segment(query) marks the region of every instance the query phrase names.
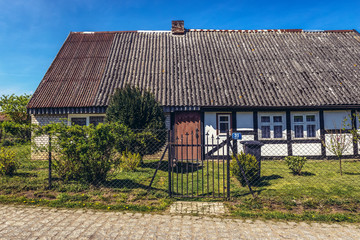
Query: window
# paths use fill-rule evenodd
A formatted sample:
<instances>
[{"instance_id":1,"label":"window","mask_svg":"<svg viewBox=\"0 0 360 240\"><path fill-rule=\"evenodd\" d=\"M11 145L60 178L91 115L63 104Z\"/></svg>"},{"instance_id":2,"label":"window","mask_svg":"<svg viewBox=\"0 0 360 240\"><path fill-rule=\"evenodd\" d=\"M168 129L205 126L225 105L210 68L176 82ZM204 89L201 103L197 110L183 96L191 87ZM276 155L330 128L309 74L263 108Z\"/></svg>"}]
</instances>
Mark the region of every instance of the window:
<instances>
[{"instance_id":1,"label":"window","mask_svg":"<svg viewBox=\"0 0 360 240\"><path fill-rule=\"evenodd\" d=\"M92 115L88 114L69 114L68 119L68 124L75 125L86 126L90 126L88 125L92 124L95 126L96 126L100 123L104 123L105 121L105 114L96 114Z\"/></svg>"},{"instance_id":2,"label":"window","mask_svg":"<svg viewBox=\"0 0 360 240\"><path fill-rule=\"evenodd\" d=\"M261 126L262 136L261 134L262 138L270 138L270 126Z\"/></svg>"},{"instance_id":3,"label":"window","mask_svg":"<svg viewBox=\"0 0 360 240\"><path fill-rule=\"evenodd\" d=\"M303 116L294 116L294 122L303 122Z\"/></svg>"},{"instance_id":4,"label":"window","mask_svg":"<svg viewBox=\"0 0 360 240\"><path fill-rule=\"evenodd\" d=\"M86 118L71 118L71 125L76 125L85 126L86 124Z\"/></svg>"},{"instance_id":5,"label":"window","mask_svg":"<svg viewBox=\"0 0 360 240\"><path fill-rule=\"evenodd\" d=\"M316 138L317 133L318 119L318 114L316 113L313 113L309 114L293 114L292 119L293 117L293 124L292 122L293 127L294 135L293 135L295 139L298 138Z\"/></svg>"},{"instance_id":6,"label":"window","mask_svg":"<svg viewBox=\"0 0 360 240\"><path fill-rule=\"evenodd\" d=\"M219 114L217 115L218 127L218 133L224 135L225 133L226 135L229 129L230 131L230 114Z\"/></svg>"},{"instance_id":7,"label":"window","mask_svg":"<svg viewBox=\"0 0 360 240\"><path fill-rule=\"evenodd\" d=\"M90 116L90 124L94 124L92 125L96 126L100 123L104 123L105 117L103 116Z\"/></svg>"},{"instance_id":8,"label":"window","mask_svg":"<svg viewBox=\"0 0 360 240\"><path fill-rule=\"evenodd\" d=\"M285 128L285 115L282 113L261 113L260 116L259 126L260 132L259 136L263 139L284 139L285 135L283 132Z\"/></svg>"},{"instance_id":9,"label":"window","mask_svg":"<svg viewBox=\"0 0 360 240\"><path fill-rule=\"evenodd\" d=\"M269 122L270 124L270 117L268 116L261 116L261 121L262 123Z\"/></svg>"},{"instance_id":10,"label":"window","mask_svg":"<svg viewBox=\"0 0 360 240\"><path fill-rule=\"evenodd\" d=\"M303 125L295 125L295 138L302 138L304 137L303 130Z\"/></svg>"},{"instance_id":11,"label":"window","mask_svg":"<svg viewBox=\"0 0 360 240\"><path fill-rule=\"evenodd\" d=\"M274 138L282 138L282 126L274 126Z\"/></svg>"}]
</instances>

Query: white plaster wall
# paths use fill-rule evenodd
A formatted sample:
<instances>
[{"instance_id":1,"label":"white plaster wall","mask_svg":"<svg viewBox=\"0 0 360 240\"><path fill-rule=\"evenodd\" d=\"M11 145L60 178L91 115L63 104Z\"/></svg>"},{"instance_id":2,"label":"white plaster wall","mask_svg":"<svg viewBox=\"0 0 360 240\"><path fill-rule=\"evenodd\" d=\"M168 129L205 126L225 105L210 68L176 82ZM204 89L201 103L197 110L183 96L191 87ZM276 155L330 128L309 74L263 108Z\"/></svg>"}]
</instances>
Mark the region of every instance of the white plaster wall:
<instances>
[{"instance_id":1,"label":"white plaster wall","mask_svg":"<svg viewBox=\"0 0 360 240\"><path fill-rule=\"evenodd\" d=\"M253 121L253 112L237 112L236 115L236 123L237 131L250 131L254 130Z\"/></svg>"},{"instance_id":2,"label":"white plaster wall","mask_svg":"<svg viewBox=\"0 0 360 240\"><path fill-rule=\"evenodd\" d=\"M216 115L218 113L214 112L206 112L205 114L204 112L204 117L205 135L205 144L212 144L212 137L213 139L213 143L216 144L217 142L217 137L219 137L219 142L221 142L226 139L226 135L217 135L217 131L216 126L217 128Z\"/></svg>"},{"instance_id":3,"label":"white plaster wall","mask_svg":"<svg viewBox=\"0 0 360 240\"><path fill-rule=\"evenodd\" d=\"M324 126L325 130L328 129L340 129L345 127L347 129L351 129L351 121L350 119L351 115L351 111L343 110L339 110L341 111L324 111ZM344 120L346 117L347 121L346 120L345 125L349 125L348 126L344 126Z\"/></svg>"},{"instance_id":4,"label":"white plaster wall","mask_svg":"<svg viewBox=\"0 0 360 240\"><path fill-rule=\"evenodd\" d=\"M227 146L226 146L222 148L217 151L215 151L212 155L213 157L220 156L220 157L226 155L227 155ZM211 147L208 147L208 149L205 149L205 153L206 153L211 150ZM230 154L232 154L232 150L230 148Z\"/></svg>"},{"instance_id":5,"label":"white plaster wall","mask_svg":"<svg viewBox=\"0 0 360 240\"><path fill-rule=\"evenodd\" d=\"M217 124L217 112L205 112L204 115L205 137L205 144L215 144L220 143L225 140L226 140L226 135L217 135L217 128L216 130ZM253 113L251 112L238 112L236 118L237 116L237 131L246 130L253 130ZM213 156L227 154L227 148L225 145L225 147L214 153ZM243 139L241 140L252 140L254 139L253 135L243 135ZM210 152L211 147L205 147L205 152L206 154L209 150ZM238 149L242 150L242 146L239 142L238 147ZM219 137L219 140L217 140L217 137Z\"/></svg>"},{"instance_id":6,"label":"white plaster wall","mask_svg":"<svg viewBox=\"0 0 360 240\"><path fill-rule=\"evenodd\" d=\"M217 141L218 134L217 136L216 125L216 112L205 112L204 115L205 137L204 135L205 144L212 144L216 145L218 142L220 143L226 139L226 135L220 135L218 140ZM225 153L226 155L226 149L221 149L212 154L214 155L213 156L221 155ZM210 146L206 146L205 149L205 154L213 148Z\"/></svg>"},{"instance_id":7,"label":"white plaster wall","mask_svg":"<svg viewBox=\"0 0 360 240\"><path fill-rule=\"evenodd\" d=\"M261 147L261 156L287 156L288 154L287 144L265 144L265 145Z\"/></svg>"},{"instance_id":8,"label":"white plaster wall","mask_svg":"<svg viewBox=\"0 0 360 240\"><path fill-rule=\"evenodd\" d=\"M352 135L350 134L343 134L345 139L345 144L347 147L344 152L343 155L353 155L354 153L353 148ZM327 146L330 144L331 138L337 136L334 134L325 134L325 142ZM329 152L328 147L326 147L326 155L329 156L334 156L334 155L330 150Z\"/></svg>"},{"instance_id":9,"label":"white plaster wall","mask_svg":"<svg viewBox=\"0 0 360 240\"><path fill-rule=\"evenodd\" d=\"M204 117L205 135L205 143L207 139L206 133L208 136L209 140L210 140L212 136L216 137L216 113L214 112L206 112L204 113Z\"/></svg>"},{"instance_id":10,"label":"white plaster wall","mask_svg":"<svg viewBox=\"0 0 360 240\"><path fill-rule=\"evenodd\" d=\"M321 148L322 144L320 143L305 143L303 144L292 144L292 149L294 157L295 156L321 156Z\"/></svg>"}]
</instances>

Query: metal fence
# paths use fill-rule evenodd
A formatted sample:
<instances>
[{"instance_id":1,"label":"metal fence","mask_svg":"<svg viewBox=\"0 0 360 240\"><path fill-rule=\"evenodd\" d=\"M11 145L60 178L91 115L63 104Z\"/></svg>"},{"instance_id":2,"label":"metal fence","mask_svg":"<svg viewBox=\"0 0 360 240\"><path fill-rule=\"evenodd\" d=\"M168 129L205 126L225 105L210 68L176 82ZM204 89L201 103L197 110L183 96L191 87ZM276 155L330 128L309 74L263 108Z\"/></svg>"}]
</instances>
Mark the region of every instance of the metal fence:
<instances>
[{"instance_id":1,"label":"metal fence","mask_svg":"<svg viewBox=\"0 0 360 240\"><path fill-rule=\"evenodd\" d=\"M137 195L146 194L150 191L159 198L168 196L179 197L188 197L233 198L254 195L269 197L291 196L295 199L306 197L360 197L360 162L358 156L353 154L354 142L338 138L331 142L311 141L300 141L291 143L277 140L256 141L252 139L248 140L238 140L230 133L219 135L210 135L199 130L181 134L167 130L156 132L156 138L149 138L144 137L135 144L128 147L122 153L112 149L106 166L98 163L103 156L94 151L94 156L89 156L90 160L82 164L95 164L90 166L77 165L76 160L61 155L61 149L56 149L56 140L45 136L42 140L47 139L48 152L41 152L41 157L36 157L38 153L32 152L30 144L16 145L7 148L16 152L16 158L19 163L17 171L11 176L0 175L1 194L24 192L30 192L34 195L39 194L45 189L51 189L55 192L99 192L127 197L136 191ZM76 169L80 171L94 171L93 177L99 172L100 178L66 178L66 173L72 170L83 167L88 169ZM80 144L75 141L71 143L75 148ZM104 178L102 170L107 171Z\"/></svg>"}]
</instances>

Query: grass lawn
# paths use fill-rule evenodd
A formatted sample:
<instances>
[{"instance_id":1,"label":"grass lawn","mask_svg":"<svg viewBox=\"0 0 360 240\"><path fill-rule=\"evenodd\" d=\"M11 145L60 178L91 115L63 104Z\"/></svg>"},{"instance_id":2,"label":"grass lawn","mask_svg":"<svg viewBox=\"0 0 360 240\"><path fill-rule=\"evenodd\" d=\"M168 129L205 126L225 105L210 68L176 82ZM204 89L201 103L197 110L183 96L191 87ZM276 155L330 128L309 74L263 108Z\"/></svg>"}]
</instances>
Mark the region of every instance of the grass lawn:
<instances>
[{"instance_id":1,"label":"grass lawn","mask_svg":"<svg viewBox=\"0 0 360 240\"><path fill-rule=\"evenodd\" d=\"M259 217L273 219L311 220L326 221L341 221L360 222L360 162L357 160L344 160L343 165L343 175L340 175L338 161L334 160L309 160L306 164L301 175L294 175L288 168L285 162L280 160L262 162L262 178L252 187L258 198L254 199L250 197L248 189L242 187L237 180L232 179L232 195L234 199L229 205L233 215L245 217Z\"/></svg>"},{"instance_id":2,"label":"grass lawn","mask_svg":"<svg viewBox=\"0 0 360 240\"><path fill-rule=\"evenodd\" d=\"M157 175L150 191L148 191L148 187L158 162L158 160L146 160L144 166L133 172L122 172L117 169L113 169L109 174L106 182L86 183L82 183L74 181L65 183L59 179L53 170L52 188L48 189L48 161L34 160L30 160L30 145L11 147L17 154L16 158L21 163L20 167L13 176L0 176L0 202L20 202L30 204L37 204L64 207L89 207L105 209L129 209L145 211L164 210L170 203L167 191L168 186L167 177L167 172L160 170ZM162 166L167 165L167 162L163 162Z\"/></svg>"},{"instance_id":3,"label":"grass lawn","mask_svg":"<svg viewBox=\"0 0 360 240\"><path fill-rule=\"evenodd\" d=\"M203 162L204 163L188 160L190 161L185 160L176 164L172 170L172 193L174 196L203 197L219 198L223 198L227 196L226 187L227 184L226 179L226 161L221 159L217 160L207 160Z\"/></svg>"},{"instance_id":4,"label":"grass lawn","mask_svg":"<svg viewBox=\"0 0 360 240\"><path fill-rule=\"evenodd\" d=\"M343 176L340 175L338 160L309 160L304 167L302 175L293 175L283 160L262 161L261 179L252 186L257 198L253 199L247 187L243 187L236 178L231 177L231 200L227 202L234 216L248 217L283 218L287 219L337 221L360 221L360 161L352 160L343 160ZM53 187L48 190L48 162L30 160L30 145L11 147L16 153L21 165L14 176L0 176L0 202L19 202L28 204L64 207L80 207L106 209L120 209L142 211L155 211L164 210L170 203L176 199L168 197L168 161L161 162L160 167L150 191L148 191L148 187L159 160L144 160L144 165L135 172L122 172L116 168L111 171L106 181L91 184L75 182L64 183L53 173ZM204 167L196 165L177 164L172 174L173 182L172 188L174 195L179 194L210 197L204 200L213 200L212 197L226 196L226 181L222 180L226 173L226 165L221 161L204 162ZM203 198L194 198L198 200Z\"/></svg>"},{"instance_id":5,"label":"grass lawn","mask_svg":"<svg viewBox=\"0 0 360 240\"><path fill-rule=\"evenodd\" d=\"M262 161L261 178L255 185L254 189L261 197L275 197L282 198L290 197L293 199L300 199L309 197L319 199L337 198L350 199L360 199L360 161L356 160L343 160L343 175L340 176L338 160L308 160L300 175L294 175L289 169L284 161L278 160L274 160L270 161ZM236 196L246 195L248 193L248 189L239 187L239 186L236 182L232 185L234 186L233 193Z\"/></svg>"}]
</instances>

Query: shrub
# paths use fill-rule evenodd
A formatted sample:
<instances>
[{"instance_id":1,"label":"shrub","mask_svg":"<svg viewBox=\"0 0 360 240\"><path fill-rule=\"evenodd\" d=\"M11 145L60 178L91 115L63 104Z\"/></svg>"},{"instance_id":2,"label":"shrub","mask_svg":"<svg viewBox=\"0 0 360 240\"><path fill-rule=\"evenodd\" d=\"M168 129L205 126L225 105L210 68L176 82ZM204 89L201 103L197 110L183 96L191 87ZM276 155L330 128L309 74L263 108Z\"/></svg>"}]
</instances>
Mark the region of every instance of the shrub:
<instances>
[{"instance_id":1,"label":"shrub","mask_svg":"<svg viewBox=\"0 0 360 240\"><path fill-rule=\"evenodd\" d=\"M117 89L110 101L106 114L107 121L114 123L119 123L124 125L130 129L134 130L132 149L128 148L133 152L140 153L141 156L154 154L161 149L164 145L167 137L165 123L165 118L163 109L150 91L143 91L138 88L128 85L121 89ZM115 144L119 147L123 147L120 142ZM118 149L119 153L123 152Z\"/></svg>"},{"instance_id":2,"label":"shrub","mask_svg":"<svg viewBox=\"0 0 360 240\"><path fill-rule=\"evenodd\" d=\"M307 158L306 157L294 156L289 156L284 158L290 170L295 174L300 175L301 173L301 171L305 164L307 160Z\"/></svg>"},{"instance_id":3,"label":"shrub","mask_svg":"<svg viewBox=\"0 0 360 240\"><path fill-rule=\"evenodd\" d=\"M140 163L141 161L141 155L138 153L132 153L127 150L125 151L123 151L121 156L120 158L120 162L119 166L122 172L123 171L135 171Z\"/></svg>"},{"instance_id":4,"label":"shrub","mask_svg":"<svg viewBox=\"0 0 360 240\"><path fill-rule=\"evenodd\" d=\"M12 176L16 170L19 166L18 162L15 159L15 157L16 153L14 151L8 150L4 148L0 148L0 174Z\"/></svg>"},{"instance_id":5,"label":"shrub","mask_svg":"<svg viewBox=\"0 0 360 240\"><path fill-rule=\"evenodd\" d=\"M255 182L259 180L258 174L259 170L259 166L255 156L248 154L247 155L242 152L239 154L237 154L238 159L245 173L245 175L248 180L250 184L252 184L257 183ZM246 182L241 172L240 168L234 155L233 154L232 159L232 160L230 164L230 169L231 175L236 177L240 182L242 186L246 186Z\"/></svg>"},{"instance_id":6,"label":"shrub","mask_svg":"<svg viewBox=\"0 0 360 240\"><path fill-rule=\"evenodd\" d=\"M60 178L66 181L73 180L91 182L102 181L106 179L107 175L111 168L116 162L114 151L114 136L111 125L107 124L100 124L96 127L80 126L76 125L68 127L63 123L58 123L45 126L38 131L37 134L42 134L47 133L52 135L52 146L54 171L58 174Z\"/></svg>"},{"instance_id":7,"label":"shrub","mask_svg":"<svg viewBox=\"0 0 360 240\"><path fill-rule=\"evenodd\" d=\"M1 134L0 139L1 140L3 141L2 145L5 146L10 146L14 145L18 143L22 144L26 142L30 141L31 135L31 125L29 124L12 122L10 121L3 121L5 122L0 122L0 130Z\"/></svg>"}]
</instances>

